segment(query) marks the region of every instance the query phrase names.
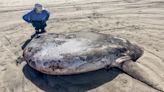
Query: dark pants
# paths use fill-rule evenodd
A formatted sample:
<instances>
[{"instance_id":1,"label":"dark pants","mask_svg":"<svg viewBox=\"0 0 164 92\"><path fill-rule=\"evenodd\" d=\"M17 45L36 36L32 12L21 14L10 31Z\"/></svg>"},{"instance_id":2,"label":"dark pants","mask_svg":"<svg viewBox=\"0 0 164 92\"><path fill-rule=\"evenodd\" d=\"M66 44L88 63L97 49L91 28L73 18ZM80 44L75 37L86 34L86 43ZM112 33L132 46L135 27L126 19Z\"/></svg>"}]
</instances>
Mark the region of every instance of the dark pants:
<instances>
[{"instance_id":1,"label":"dark pants","mask_svg":"<svg viewBox=\"0 0 164 92\"><path fill-rule=\"evenodd\" d=\"M35 34L32 35L31 38L35 37L36 35L41 34L46 32L45 29L46 25L47 26L46 22L38 21L32 21L32 24L36 31Z\"/></svg>"}]
</instances>

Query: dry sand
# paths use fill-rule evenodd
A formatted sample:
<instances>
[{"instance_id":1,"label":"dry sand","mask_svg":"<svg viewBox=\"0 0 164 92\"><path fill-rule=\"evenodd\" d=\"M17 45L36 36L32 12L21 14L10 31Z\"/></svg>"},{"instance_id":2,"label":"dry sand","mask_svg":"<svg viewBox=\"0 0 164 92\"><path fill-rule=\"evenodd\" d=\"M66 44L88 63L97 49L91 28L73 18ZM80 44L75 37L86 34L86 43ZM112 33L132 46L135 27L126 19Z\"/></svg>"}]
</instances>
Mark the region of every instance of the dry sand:
<instances>
[{"instance_id":1,"label":"dry sand","mask_svg":"<svg viewBox=\"0 0 164 92\"><path fill-rule=\"evenodd\" d=\"M41 2L51 13L50 19L48 23L47 31L53 33L67 32L78 31L88 31L90 30L113 35L127 39L135 43L144 48L145 52L143 56L137 61L147 69L146 72L154 72L158 77L163 79L160 83L164 83L164 1L162 0L39 0L41 1L33 0L0 0L0 39L1 37L0 44L0 92L87 92L85 91L92 92L159 92L146 84L141 82L122 72L121 70L114 68L107 72L102 69L97 71L78 75L70 76L49 76L38 72L32 69L24 62L20 65L16 66L15 62L18 57L22 55L21 47L26 40L31 36L34 31L31 25L29 25L22 20L22 15L29 11L33 6L37 2ZM150 75L149 77L155 77Z\"/></svg>"}]
</instances>

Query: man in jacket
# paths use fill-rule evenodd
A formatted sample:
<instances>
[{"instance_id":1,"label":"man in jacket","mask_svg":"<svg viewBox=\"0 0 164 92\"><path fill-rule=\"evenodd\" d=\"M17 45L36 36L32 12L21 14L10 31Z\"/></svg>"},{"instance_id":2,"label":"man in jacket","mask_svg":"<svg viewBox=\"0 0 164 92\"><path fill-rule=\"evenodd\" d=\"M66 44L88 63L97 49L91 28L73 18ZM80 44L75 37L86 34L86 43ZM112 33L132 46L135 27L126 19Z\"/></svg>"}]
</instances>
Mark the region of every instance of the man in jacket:
<instances>
[{"instance_id":1,"label":"man in jacket","mask_svg":"<svg viewBox=\"0 0 164 92\"><path fill-rule=\"evenodd\" d=\"M44 10L41 4L35 4L35 5L34 9L23 16L23 18L27 23L31 23L35 29L36 31L34 35L35 36L37 34L45 33L46 32L45 27L47 26L46 22L49 18L49 12L46 10Z\"/></svg>"}]
</instances>

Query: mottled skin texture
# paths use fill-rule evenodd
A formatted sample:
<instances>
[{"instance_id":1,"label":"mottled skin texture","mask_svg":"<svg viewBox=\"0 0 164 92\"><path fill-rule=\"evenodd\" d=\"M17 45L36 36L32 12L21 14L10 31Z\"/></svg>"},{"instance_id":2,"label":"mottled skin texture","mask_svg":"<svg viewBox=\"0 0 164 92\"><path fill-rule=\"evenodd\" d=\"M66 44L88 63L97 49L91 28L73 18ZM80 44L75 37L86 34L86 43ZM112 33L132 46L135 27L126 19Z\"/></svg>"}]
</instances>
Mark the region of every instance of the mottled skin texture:
<instances>
[{"instance_id":1,"label":"mottled skin texture","mask_svg":"<svg viewBox=\"0 0 164 92\"><path fill-rule=\"evenodd\" d=\"M107 67L121 67L122 63L125 61L131 60L135 61L143 54L143 50L137 46L132 44L128 41L124 39L113 37L114 36L99 33L91 32L75 32L71 33L59 34L51 33L40 35L34 38L28 45L24 50L24 54L23 55L28 64L33 68L39 71L47 74L58 75L64 75L75 74L92 71Z\"/></svg>"}]
</instances>

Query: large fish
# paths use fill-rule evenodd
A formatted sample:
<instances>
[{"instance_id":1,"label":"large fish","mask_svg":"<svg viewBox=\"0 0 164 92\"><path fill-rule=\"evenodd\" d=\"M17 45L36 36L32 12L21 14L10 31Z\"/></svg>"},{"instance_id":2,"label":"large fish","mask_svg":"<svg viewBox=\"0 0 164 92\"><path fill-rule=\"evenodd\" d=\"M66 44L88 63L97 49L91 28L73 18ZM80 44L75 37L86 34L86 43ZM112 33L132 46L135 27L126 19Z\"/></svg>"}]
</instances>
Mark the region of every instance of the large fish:
<instances>
[{"instance_id":1,"label":"large fish","mask_svg":"<svg viewBox=\"0 0 164 92\"><path fill-rule=\"evenodd\" d=\"M142 49L136 45L132 44L127 40L120 38L115 37L111 35L104 34L93 32L73 32L71 33L62 33L58 34L52 33L42 34L35 37L32 40L25 48L23 54L24 57L27 63L33 68L43 73L54 75L65 75L76 74L97 70L103 68L117 67L121 69L126 72L126 73L139 80L144 82L149 85L159 90L164 90L161 85L156 85L158 84L156 80L151 77L145 77L152 74L147 74L143 69L134 62L135 61L140 57L141 57L143 53L143 49Z\"/></svg>"}]
</instances>

